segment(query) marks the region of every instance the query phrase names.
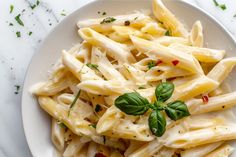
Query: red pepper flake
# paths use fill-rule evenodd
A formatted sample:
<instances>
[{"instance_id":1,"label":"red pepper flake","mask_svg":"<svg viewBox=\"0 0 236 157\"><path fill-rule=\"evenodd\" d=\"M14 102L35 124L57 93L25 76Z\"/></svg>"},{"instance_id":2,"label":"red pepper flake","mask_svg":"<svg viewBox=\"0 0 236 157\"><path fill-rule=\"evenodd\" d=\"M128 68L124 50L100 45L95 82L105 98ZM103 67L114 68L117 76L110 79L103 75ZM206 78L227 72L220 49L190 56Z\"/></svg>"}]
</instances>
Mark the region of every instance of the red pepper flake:
<instances>
[{"instance_id":1,"label":"red pepper flake","mask_svg":"<svg viewBox=\"0 0 236 157\"><path fill-rule=\"evenodd\" d=\"M158 61L157 59L156 66L157 66L162 63L163 63L163 61L159 59Z\"/></svg>"},{"instance_id":2,"label":"red pepper flake","mask_svg":"<svg viewBox=\"0 0 236 157\"><path fill-rule=\"evenodd\" d=\"M209 102L209 96L207 95L203 95L202 98L204 104L205 102L205 104Z\"/></svg>"},{"instance_id":3,"label":"red pepper flake","mask_svg":"<svg viewBox=\"0 0 236 157\"><path fill-rule=\"evenodd\" d=\"M96 153L95 156L96 157L106 157L104 154L100 153Z\"/></svg>"},{"instance_id":4,"label":"red pepper flake","mask_svg":"<svg viewBox=\"0 0 236 157\"><path fill-rule=\"evenodd\" d=\"M179 62L178 60L174 60L173 62L172 60L172 64L175 66L180 63Z\"/></svg>"}]
</instances>

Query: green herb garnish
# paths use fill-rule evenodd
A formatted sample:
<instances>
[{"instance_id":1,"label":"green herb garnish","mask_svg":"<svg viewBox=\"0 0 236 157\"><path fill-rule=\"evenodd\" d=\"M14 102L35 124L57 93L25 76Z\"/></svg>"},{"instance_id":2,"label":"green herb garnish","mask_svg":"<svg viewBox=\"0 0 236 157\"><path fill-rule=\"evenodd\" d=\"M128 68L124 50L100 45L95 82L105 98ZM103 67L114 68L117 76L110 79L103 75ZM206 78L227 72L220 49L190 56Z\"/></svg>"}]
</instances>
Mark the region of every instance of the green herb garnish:
<instances>
[{"instance_id":1,"label":"green herb garnish","mask_svg":"<svg viewBox=\"0 0 236 157\"><path fill-rule=\"evenodd\" d=\"M71 104L69 109L68 116L70 115L70 112L73 107L76 103L80 95L81 91L82 90L79 90L75 98Z\"/></svg>"},{"instance_id":2,"label":"green herb garnish","mask_svg":"<svg viewBox=\"0 0 236 157\"><path fill-rule=\"evenodd\" d=\"M38 0L36 2L36 4L30 5L30 7L33 11L34 7L35 9L37 5L38 6L40 3L40 1Z\"/></svg>"},{"instance_id":3,"label":"green herb garnish","mask_svg":"<svg viewBox=\"0 0 236 157\"><path fill-rule=\"evenodd\" d=\"M155 94L155 95L158 101L163 102L164 102L169 99L172 95L174 90L174 85L173 83L165 82L160 84L156 87Z\"/></svg>"},{"instance_id":4,"label":"green herb garnish","mask_svg":"<svg viewBox=\"0 0 236 157\"><path fill-rule=\"evenodd\" d=\"M98 70L98 66L99 65L95 64L88 63L86 64L89 68Z\"/></svg>"},{"instance_id":5,"label":"green herb garnish","mask_svg":"<svg viewBox=\"0 0 236 157\"><path fill-rule=\"evenodd\" d=\"M16 35L18 38L21 37L21 32L17 31L16 34Z\"/></svg>"},{"instance_id":6,"label":"green herb garnish","mask_svg":"<svg viewBox=\"0 0 236 157\"><path fill-rule=\"evenodd\" d=\"M96 124L92 124L88 125L96 129Z\"/></svg>"},{"instance_id":7,"label":"green herb garnish","mask_svg":"<svg viewBox=\"0 0 236 157\"><path fill-rule=\"evenodd\" d=\"M40 3L40 1L38 0L36 2L37 7Z\"/></svg>"},{"instance_id":8,"label":"green herb garnish","mask_svg":"<svg viewBox=\"0 0 236 157\"><path fill-rule=\"evenodd\" d=\"M215 5L216 6L222 9L222 10L226 10L227 8L225 4L220 4L215 0L213 0L213 1Z\"/></svg>"},{"instance_id":9,"label":"green herb garnish","mask_svg":"<svg viewBox=\"0 0 236 157\"><path fill-rule=\"evenodd\" d=\"M98 103L95 107L95 112L98 112L102 110L102 108Z\"/></svg>"},{"instance_id":10,"label":"green herb garnish","mask_svg":"<svg viewBox=\"0 0 236 157\"><path fill-rule=\"evenodd\" d=\"M188 111L188 109L186 105L185 106L184 102L180 101L174 101L176 102L169 103L167 104L166 113L168 116L169 117L173 120L177 120L181 118L179 117L185 117L190 115L190 113L185 111Z\"/></svg>"},{"instance_id":11,"label":"green herb garnish","mask_svg":"<svg viewBox=\"0 0 236 157\"><path fill-rule=\"evenodd\" d=\"M115 104L117 108L118 108L125 113L129 115L142 115L149 109L148 105L149 103L147 99L142 97L139 93L135 92L131 93L126 93L120 96L115 100Z\"/></svg>"},{"instance_id":12,"label":"green herb garnish","mask_svg":"<svg viewBox=\"0 0 236 157\"><path fill-rule=\"evenodd\" d=\"M111 23L115 21L116 21L116 19L112 17L108 17L104 19L100 22L100 24Z\"/></svg>"},{"instance_id":13,"label":"green herb garnish","mask_svg":"<svg viewBox=\"0 0 236 157\"><path fill-rule=\"evenodd\" d=\"M219 6L219 3L215 0L213 0L213 1L215 5L215 6Z\"/></svg>"},{"instance_id":14,"label":"green herb garnish","mask_svg":"<svg viewBox=\"0 0 236 157\"><path fill-rule=\"evenodd\" d=\"M24 26L24 24L20 18L21 14L18 14L15 18L15 19L19 25Z\"/></svg>"},{"instance_id":15,"label":"green herb garnish","mask_svg":"<svg viewBox=\"0 0 236 157\"><path fill-rule=\"evenodd\" d=\"M62 16L66 16L66 14L65 13L61 13Z\"/></svg>"},{"instance_id":16,"label":"green herb garnish","mask_svg":"<svg viewBox=\"0 0 236 157\"><path fill-rule=\"evenodd\" d=\"M148 100L136 92L130 93L126 93L118 97L115 101L115 106L121 110L123 112L129 115L142 115L146 113L149 109L153 109L149 117L148 121L150 130L154 135L159 137L163 135L166 129L166 120L164 114L163 116L163 111L165 111L168 117L173 120L178 120L182 118L190 115L187 106L184 102L178 100L170 103L166 104L165 103L172 95L174 91L174 84L169 82L163 82L165 83L161 83L157 86L155 91L156 101L153 103L148 102Z\"/></svg>"},{"instance_id":17,"label":"green herb garnish","mask_svg":"<svg viewBox=\"0 0 236 157\"><path fill-rule=\"evenodd\" d=\"M139 86L138 89L147 89L143 86Z\"/></svg>"},{"instance_id":18,"label":"green herb garnish","mask_svg":"<svg viewBox=\"0 0 236 157\"><path fill-rule=\"evenodd\" d=\"M167 30L165 34L165 36L172 36L171 30Z\"/></svg>"},{"instance_id":19,"label":"green herb garnish","mask_svg":"<svg viewBox=\"0 0 236 157\"><path fill-rule=\"evenodd\" d=\"M32 10L36 7L35 3L34 5L30 5L30 7Z\"/></svg>"},{"instance_id":20,"label":"green herb garnish","mask_svg":"<svg viewBox=\"0 0 236 157\"><path fill-rule=\"evenodd\" d=\"M58 125L62 128L66 129L68 127L62 122L58 122Z\"/></svg>"},{"instance_id":21,"label":"green herb garnish","mask_svg":"<svg viewBox=\"0 0 236 157\"><path fill-rule=\"evenodd\" d=\"M12 13L14 9L14 6L12 5L10 5L10 13Z\"/></svg>"},{"instance_id":22,"label":"green herb garnish","mask_svg":"<svg viewBox=\"0 0 236 157\"><path fill-rule=\"evenodd\" d=\"M147 66L149 70L157 65L156 64L154 61L150 61L152 62L148 62Z\"/></svg>"},{"instance_id":23,"label":"green herb garnish","mask_svg":"<svg viewBox=\"0 0 236 157\"><path fill-rule=\"evenodd\" d=\"M16 91L13 93L18 94L20 89L20 85L15 85Z\"/></svg>"},{"instance_id":24,"label":"green herb garnish","mask_svg":"<svg viewBox=\"0 0 236 157\"><path fill-rule=\"evenodd\" d=\"M32 34L31 30L28 34L30 37Z\"/></svg>"},{"instance_id":25,"label":"green herb garnish","mask_svg":"<svg viewBox=\"0 0 236 157\"><path fill-rule=\"evenodd\" d=\"M161 111L159 110L153 110L149 117L148 122L149 122L149 126L151 131L155 136L159 136L163 135L166 130L166 121L165 117Z\"/></svg>"},{"instance_id":26,"label":"green herb garnish","mask_svg":"<svg viewBox=\"0 0 236 157\"><path fill-rule=\"evenodd\" d=\"M227 8L225 4L221 4L223 5L219 5L219 6L222 10L226 10Z\"/></svg>"}]
</instances>

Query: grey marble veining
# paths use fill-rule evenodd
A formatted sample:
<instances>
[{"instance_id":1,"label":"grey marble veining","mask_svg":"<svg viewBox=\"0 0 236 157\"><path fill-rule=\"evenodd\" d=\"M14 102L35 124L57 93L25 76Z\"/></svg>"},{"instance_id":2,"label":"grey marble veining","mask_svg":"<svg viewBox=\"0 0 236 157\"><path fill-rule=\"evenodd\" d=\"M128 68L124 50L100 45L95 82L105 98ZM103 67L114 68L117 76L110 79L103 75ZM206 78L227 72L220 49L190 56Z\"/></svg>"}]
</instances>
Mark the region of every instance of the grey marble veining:
<instances>
[{"instance_id":1,"label":"grey marble veining","mask_svg":"<svg viewBox=\"0 0 236 157\"><path fill-rule=\"evenodd\" d=\"M1 78L0 85L1 89L0 96L0 122L1 126L0 133L0 157L27 157L31 156L30 152L25 139L21 117L21 87L18 94L15 94L16 90L15 84L22 87L25 73L28 65L33 54L38 47L40 43L51 30L62 20L67 16L60 15L62 12L67 15L91 0L40 0L40 4L32 10L29 6L36 4L36 0L2 0L0 7L0 80ZM215 7L211 0L208 1L204 0L184 0L190 3L197 5L208 12L223 24L232 34L236 34L236 18L232 16L236 15L236 1L223 0L219 0L220 3L225 3L227 7L227 10L223 11ZM25 25L24 27L18 25L13 18L20 13L22 13L21 17ZM14 10L10 15L9 11L9 7L12 3L14 6ZM17 30L21 32L21 37L17 39L16 34ZM30 31L34 33L30 37L28 34ZM13 23L14 26L9 26L9 23ZM25 9L23 13L22 12Z\"/></svg>"}]
</instances>

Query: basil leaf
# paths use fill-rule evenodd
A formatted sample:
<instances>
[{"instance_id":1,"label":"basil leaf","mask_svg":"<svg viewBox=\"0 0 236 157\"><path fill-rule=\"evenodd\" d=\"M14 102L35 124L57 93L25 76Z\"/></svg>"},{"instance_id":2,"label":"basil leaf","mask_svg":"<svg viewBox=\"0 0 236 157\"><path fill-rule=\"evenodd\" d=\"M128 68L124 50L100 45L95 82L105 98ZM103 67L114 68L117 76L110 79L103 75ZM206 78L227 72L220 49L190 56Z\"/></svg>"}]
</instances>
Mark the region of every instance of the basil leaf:
<instances>
[{"instance_id":1,"label":"basil leaf","mask_svg":"<svg viewBox=\"0 0 236 157\"><path fill-rule=\"evenodd\" d=\"M100 22L100 24L111 23L115 21L116 21L116 19L112 17L108 17L104 19Z\"/></svg>"},{"instance_id":2,"label":"basil leaf","mask_svg":"<svg viewBox=\"0 0 236 157\"><path fill-rule=\"evenodd\" d=\"M98 66L99 65L95 64L88 63L86 64L89 68L98 70Z\"/></svg>"},{"instance_id":3,"label":"basil leaf","mask_svg":"<svg viewBox=\"0 0 236 157\"><path fill-rule=\"evenodd\" d=\"M167 109L166 107L165 111L169 118L176 121L177 120L190 115L190 114L187 107L185 103L181 101L174 101L176 102L172 102L168 104L167 105Z\"/></svg>"},{"instance_id":4,"label":"basil leaf","mask_svg":"<svg viewBox=\"0 0 236 157\"><path fill-rule=\"evenodd\" d=\"M143 115L149 108L148 104L149 104L148 100L147 99L142 97L139 93L135 92L131 93L126 93L118 97L115 101L115 106L125 113L129 115Z\"/></svg>"},{"instance_id":5,"label":"basil leaf","mask_svg":"<svg viewBox=\"0 0 236 157\"><path fill-rule=\"evenodd\" d=\"M166 129L166 121L165 117L161 111L155 110L153 110L149 117L148 121L149 123L149 127L151 131L155 136L159 137L163 135Z\"/></svg>"},{"instance_id":6,"label":"basil leaf","mask_svg":"<svg viewBox=\"0 0 236 157\"><path fill-rule=\"evenodd\" d=\"M174 89L174 84L170 82L166 82L159 84L156 88L155 93L157 101L165 102L167 100L172 96Z\"/></svg>"}]
</instances>

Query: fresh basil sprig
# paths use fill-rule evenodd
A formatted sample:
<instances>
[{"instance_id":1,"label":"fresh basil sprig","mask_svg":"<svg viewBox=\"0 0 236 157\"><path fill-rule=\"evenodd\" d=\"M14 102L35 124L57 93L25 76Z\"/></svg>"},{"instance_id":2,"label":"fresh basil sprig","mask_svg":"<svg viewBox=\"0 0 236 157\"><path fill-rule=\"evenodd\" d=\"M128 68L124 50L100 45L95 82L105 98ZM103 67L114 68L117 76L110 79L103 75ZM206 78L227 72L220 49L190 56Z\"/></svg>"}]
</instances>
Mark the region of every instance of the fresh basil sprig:
<instances>
[{"instance_id":1,"label":"fresh basil sprig","mask_svg":"<svg viewBox=\"0 0 236 157\"><path fill-rule=\"evenodd\" d=\"M169 82L165 82L160 84L156 87L155 94L157 101L164 102L169 99L172 95L174 90L174 84Z\"/></svg>"},{"instance_id":2,"label":"fresh basil sprig","mask_svg":"<svg viewBox=\"0 0 236 157\"><path fill-rule=\"evenodd\" d=\"M142 97L139 93L135 92L131 93L127 93L118 97L115 101L115 106L125 113L129 115L143 115L149 108L148 104L149 104L148 100L147 99Z\"/></svg>"},{"instance_id":3,"label":"fresh basil sprig","mask_svg":"<svg viewBox=\"0 0 236 157\"><path fill-rule=\"evenodd\" d=\"M174 84L170 82L163 82L165 83L161 83L157 86L155 91L156 101L153 103L148 102L148 100L140 95L140 94L136 92L130 93L126 93L118 97L115 101L115 106L125 113L129 115L142 115L146 113L149 109L153 109L149 117L148 121L149 127L151 131L154 135L159 137L163 135L166 129L166 120L163 111L165 111L167 116L171 119L176 121L182 118L190 115L187 106L183 101L179 101L179 100L165 104L165 103L172 95L174 91Z\"/></svg>"},{"instance_id":4,"label":"fresh basil sprig","mask_svg":"<svg viewBox=\"0 0 236 157\"><path fill-rule=\"evenodd\" d=\"M157 110L153 110L149 117L148 121L149 125L149 127L151 131L154 135L159 137L163 135L166 130L166 120L164 115L161 111Z\"/></svg>"},{"instance_id":5,"label":"fresh basil sprig","mask_svg":"<svg viewBox=\"0 0 236 157\"><path fill-rule=\"evenodd\" d=\"M167 109L166 107L165 111L169 118L176 121L177 120L182 118L183 117L189 116L190 114L187 107L185 103L181 101L175 101L167 104Z\"/></svg>"}]
</instances>

